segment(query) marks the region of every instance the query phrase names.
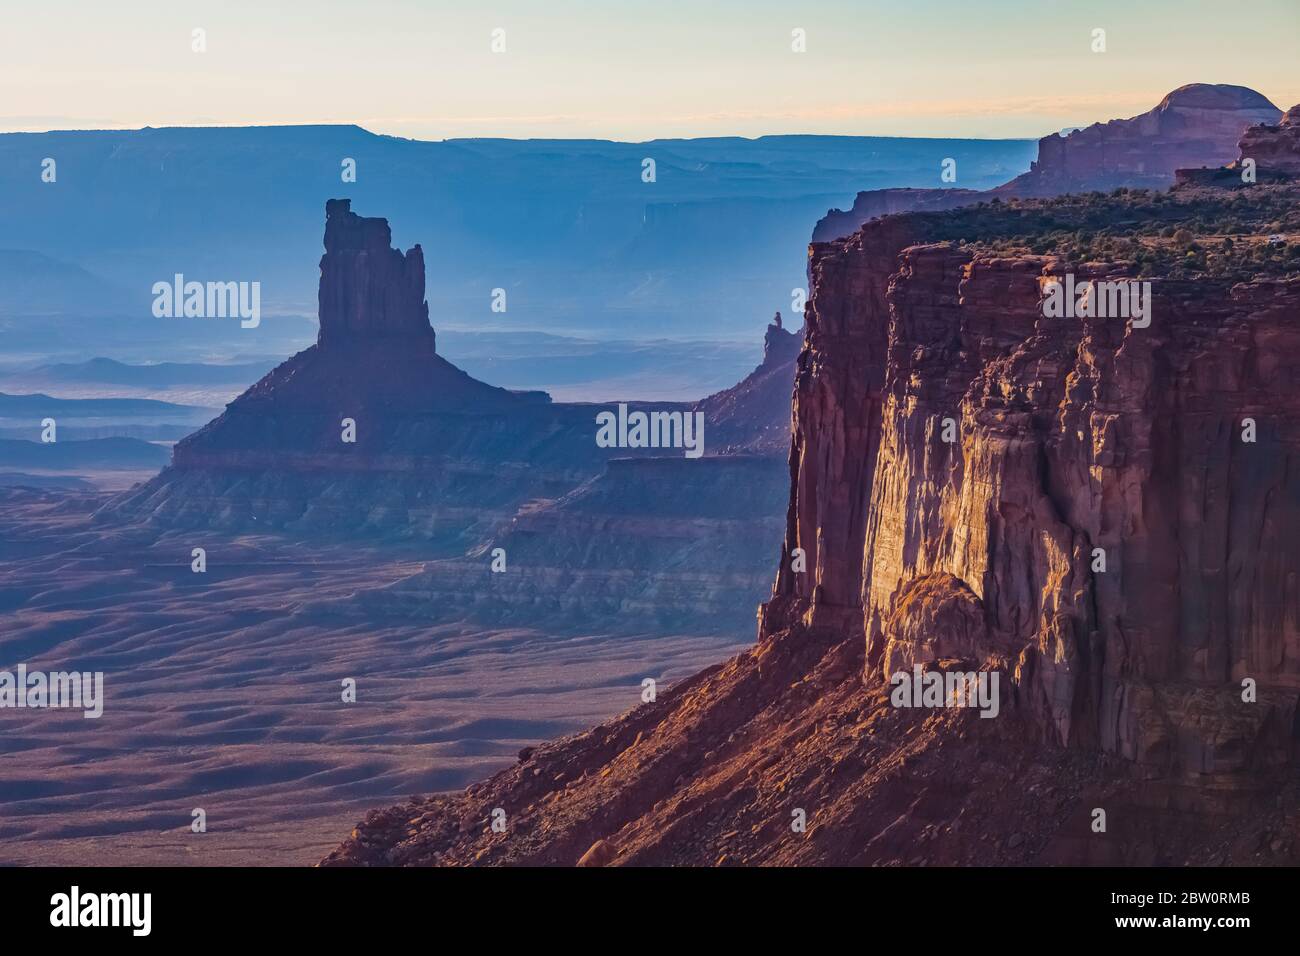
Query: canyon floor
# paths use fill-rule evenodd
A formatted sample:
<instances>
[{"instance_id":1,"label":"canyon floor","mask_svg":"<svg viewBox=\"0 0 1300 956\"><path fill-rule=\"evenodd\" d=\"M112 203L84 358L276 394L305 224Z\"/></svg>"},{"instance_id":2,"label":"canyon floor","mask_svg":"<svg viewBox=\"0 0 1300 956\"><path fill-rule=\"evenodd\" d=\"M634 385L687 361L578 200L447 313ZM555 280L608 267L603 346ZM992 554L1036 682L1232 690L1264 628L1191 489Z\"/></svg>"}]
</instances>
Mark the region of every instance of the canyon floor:
<instances>
[{"instance_id":1,"label":"canyon floor","mask_svg":"<svg viewBox=\"0 0 1300 956\"><path fill-rule=\"evenodd\" d=\"M512 764L522 747L584 729L638 705L645 676L669 685L753 643L749 628L722 637L679 634L544 633L523 628L489 629L473 623L375 616L372 591L417 572L438 554L416 547L293 540L273 535L156 534L95 525L91 513L105 498L99 493L0 488L0 667L104 672L104 716L88 721L80 711L0 710L0 864L298 865L323 857L368 809L414 796L456 790ZM190 570L192 547L207 549L207 573ZM360 592L371 592L365 614L349 614L350 600ZM357 703L342 703L342 680L357 680ZM191 833L191 813L206 811L207 833Z\"/></svg>"}]
</instances>

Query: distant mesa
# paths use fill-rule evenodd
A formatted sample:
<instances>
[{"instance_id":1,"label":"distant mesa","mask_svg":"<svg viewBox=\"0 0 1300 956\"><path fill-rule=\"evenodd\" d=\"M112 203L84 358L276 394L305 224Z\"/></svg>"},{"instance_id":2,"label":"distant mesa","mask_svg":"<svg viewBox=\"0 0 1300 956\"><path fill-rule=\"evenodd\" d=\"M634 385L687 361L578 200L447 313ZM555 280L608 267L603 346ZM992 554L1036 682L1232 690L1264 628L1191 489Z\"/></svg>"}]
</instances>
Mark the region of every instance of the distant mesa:
<instances>
[{"instance_id":1,"label":"distant mesa","mask_svg":"<svg viewBox=\"0 0 1300 956\"><path fill-rule=\"evenodd\" d=\"M1188 84L1169 93L1153 110L1132 118L1096 123L1064 138L1054 134L1039 140L1039 156L1028 172L992 191L995 195L1027 197L1119 188L1165 188L1174 184L1175 170L1187 167L1219 167L1235 159L1239 138L1252 125L1277 122L1282 112L1260 93L1245 87L1219 84Z\"/></svg>"},{"instance_id":2,"label":"distant mesa","mask_svg":"<svg viewBox=\"0 0 1300 956\"><path fill-rule=\"evenodd\" d=\"M612 405L554 403L544 392L514 392L479 382L438 355L424 297L424 259L419 245L404 254L393 249L387 220L355 215L347 200L331 200L326 207L325 253L320 262L320 332L317 343L283 363L230 403L223 414L176 445L172 465L150 482L107 503L98 519L222 531L260 529L331 536L413 539L432 544L425 571L331 613L410 614L426 618L460 616L563 630L596 622L602 630L644 629L651 620L701 633L746 627L770 580L770 554L780 543L788 484L790 399L802 336L773 324L767 328L763 361L741 383L694 403L628 403L629 408L705 415L704 458L690 461L677 449L600 448L595 441L597 412ZM486 553L497 546L507 549L510 573L488 574ZM355 422L355 443L342 441L341 422Z\"/></svg>"},{"instance_id":3,"label":"distant mesa","mask_svg":"<svg viewBox=\"0 0 1300 956\"><path fill-rule=\"evenodd\" d=\"M1278 122L1283 113L1263 95L1246 87L1218 84L1189 84L1170 92L1154 109L1135 117L1099 123L1062 135L1054 133L1039 140L1038 156L1029 171L992 190L939 189L873 190L859 193L851 210L831 210L814 228L813 242L823 242L850 235L874 217L912 211L941 211L995 199L1043 197L1120 188L1166 188L1175 184L1178 169L1223 166L1238 157L1238 142L1250 127Z\"/></svg>"},{"instance_id":4,"label":"distant mesa","mask_svg":"<svg viewBox=\"0 0 1300 956\"><path fill-rule=\"evenodd\" d=\"M87 470L120 471L153 471L165 465L168 457L167 449L157 444L130 437L114 437L83 440L64 440L47 443L31 440L0 439L0 469L36 469L57 472Z\"/></svg>"},{"instance_id":5,"label":"distant mesa","mask_svg":"<svg viewBox=\"0 0 1300 956\"><path fill-rule=\"evenodd\" d=\"M32 489L48 491L93 493L97 490L94 484L77 476L63 475L31 474L22 472L0 471L0 500L3 500L9 489L18 489L17 493L23 500L30 500Z\"/></svg>"},{"instance_id":6,"label":"distant mesa","mask_svg":"<svg viewBox=\"0 0 1300 956\"><path fill-rule=\"evenodd\" d=\"M425 294L424 257L419 244L404 253L392 248L388 220L357 215L346 198L326 202L325 251L320 261L318 342L278 366L229 404L222 415L176 444L171 466L147 484L108 503L100 513L102 519L148 520L165 526L274 529L406 536L475 545L487 530L508 522L524 502L557 499L604 471L607 460L682 453L651 448L599 448L595 441L595 415L604 406L554 403L545 392L515 392L479 381L438 355ZM789 400L799 336L771 327L764 362L743 384L709 399L704 453L785 454L789 439ZM629 408L686 413L690 403L630 403ZM355 422L355 441L342 439L343 420Z\"/></svg>"},{"instance_id":7,"label":"distant mesa","mask_svg":"<svg viewBox=\"0 0 1300 956\"><path fill-rule=\"evenodd\" d=\"M151 399L125 398L55 398L43 393L15 394L0 392L0 421L10 419L34 422L47 415L52 415L63 421L110 418L155 418L170 421L200 423L210 418L215 410L201 406L184 405Z\"/></svg>"},{"instance_id":8,"label":"distant mesa","mask_svg":"<svg viewBox=\"0 0 1300 956\"><path fill-rule=\"evenodd\" d=\"M1178 88L1167 94L1151 113L1159 116L1162 122L1171 116L1200 116L1196 111L1207 111L1205 115L1216 114L1257 112L1261 117L1279 113L1278 108L1263 94L1242 85L1192 83Z\"/></svg>"},{"instance_id":9,"label":"distant mesa","mask_svg":"<svg viewBox=\"0 0 1300 956\"><path fill-rule=\"evenodd\" d=\"M28 281L29 263L0 251L0 315L54 314L58 323L27 322L4 328L6 348L44 355L195 356L257 351L288 356L317 339L316 307L321 207L329 196L352 195L352 212L388 216L403 253L419 241L428 271L428 299L444 357L443 324L477 315L501 330L557 330L607 342L628 333L697 339L703 314L715 335L744 335L799 283L809 226L830 206L862 189L912 181L921 159L938 149L961 158L962 184L985 189L1029 167L1032 141L831 136L703 137L636 144L598 140L411 139L373 134L354 126L270 126L0 134L0 245L66 260L53 281ZM232 321L157 321L150 312L152 284L180 272L194 281L259 280L263 321L254 336ZM357 158L362 183L383 184L382 192L341 193L339 157ZM58 185L45 184L26 170L47 155L59 158ZM74 263L123 285L112 308L102 279L73 275ZM658 156L658 184L650 191L639 181L641 159ZM510 290L509 315L490 313L489 293L494 286ZM112 323L82 321L88 310L115 317ZM157 217L158 195L169 196L167 217Z\"/></svg>"},{"instance_id":10,"label":"distant mesa","mask_svg":"<svg viewBox=\"0 0 1300 956\"><path fill-rule=\"evenodd\" d=\"M216 364L176 362L161 362L150 364L130 364L99 356L83 362L42 365L27 372L10 376L10 380L46 382L62 385L73 384L109 385L159 389L177 386L212 385L229 385L246 383L262 376L276 364L268 361L248 362L233 364Z\"/></svg>"},{"instance_id":11,"label":"distant mesa","mask_svg":"<svg viewBox=\"0 0 1300 956\"><path fill-rule=\"evenodd\" d=\"M78 265L57 259L32 249L0 249L0 314L37 316L59 311L60 307L96 317L112 314L120 314L131 306L131 297L125 290ZM7 237L6 244L18 241L19 237Z\"/></svg>"}]
</instances>

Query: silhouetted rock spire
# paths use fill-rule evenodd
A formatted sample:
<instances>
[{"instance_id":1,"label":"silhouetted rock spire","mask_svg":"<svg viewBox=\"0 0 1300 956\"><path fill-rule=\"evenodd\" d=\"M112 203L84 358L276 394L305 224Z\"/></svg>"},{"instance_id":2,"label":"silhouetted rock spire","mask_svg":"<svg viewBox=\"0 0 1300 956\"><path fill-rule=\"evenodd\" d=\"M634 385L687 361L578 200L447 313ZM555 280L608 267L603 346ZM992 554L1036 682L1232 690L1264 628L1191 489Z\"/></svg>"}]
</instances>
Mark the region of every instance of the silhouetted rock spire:
<instances>
[{"instance_id":1,"label":"silhouetted rock spire","mask_svg":"<svg viewBox=\"0 0 1300 956\"><path fill-rule=\"evenodd\" d=\"M325 254L320 261L319 312L320 329L317 342L323 350L359 339L405 338L432 352L435 347L435 334L429 323L422 249L418 244L404 254L391 247L391 231L386 219L361 217L351 211L349 199L333 199L326 202Z\"/></svg>"}]
</instances>

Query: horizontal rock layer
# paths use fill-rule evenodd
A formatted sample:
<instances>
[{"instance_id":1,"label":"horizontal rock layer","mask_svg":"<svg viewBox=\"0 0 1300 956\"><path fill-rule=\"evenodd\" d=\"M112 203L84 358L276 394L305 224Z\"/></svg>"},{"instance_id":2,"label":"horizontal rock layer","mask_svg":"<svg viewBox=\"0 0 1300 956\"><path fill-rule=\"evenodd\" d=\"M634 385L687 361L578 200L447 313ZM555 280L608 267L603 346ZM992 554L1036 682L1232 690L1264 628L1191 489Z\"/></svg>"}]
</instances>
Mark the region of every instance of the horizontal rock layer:
<instances>
[{"instance_id":1,"label":"horizontal rock layer","mask_svg":"<svg viewBox=\"0 0 1300 956\"><path fill-rule=\"evenodd\" d=\"M1300 362L1300 275L1285 259L1253 256L1235 261L1254 278L1219 278L1180 262L1154 276L1150 326L1114 319L1044 319L1040 303L1049 279L1128 275L1134 262L1073 262L1027 252L1046 235L1073 234L1081 222L1131 225L1150 254L1167 219L1187 228L1221 213L1225 199L1193 192L1161 200L1154 226L1150 196L1120 196L881 218L847 239L813 246L806 340L796 375L790 505L774 594L761 611L757 645L590 732L522 752L517 766L459 793L372 812L324 862L331 865L1005 863L1294 863L1300 855L1300 779L1296 776L1300 551L1300 426L1293 382ZM975 670L999 677L996 720L968 708L895 707L887 678L910 665L938 671ZM1233 219L1267 229L1279 213L1295 233L1294 193L1272 187L1229 197ZM507 811L505 832L491 828L494 808ZM1097 807L1109 814L1105 833L1092 827ZM1246 418L1255 420L1255 441L1242 441ZM1261 237L1240 235L1225 256Z\"/></svg>"},{"instance_id":2,"label":"horizontal rock layer","mask_svg":"<svg viewBox=\"0 0 1300 956\"><path fill-rule=\"evenodd\" d=\"M531 502L486 534L483 543L466 556L428 563L422 573L362 599L360 613L444 618L461 616L496 625L517 624L564 633L580 630L701 633L728 632L740 638L753 627L755 606L770 586L770 555L780 542L789 481L784 463L771 457L725 456L694 461L677 458L614 459L602 474L557 500ZM492 571L495 550L504 550L505 571Z\"/></svg>"},{"instance_id":3,"label":"horizontal rock layer","mask_svg":"<svg viewBox=\"0 0 1300 956\"><path fill-rule=\"evenodd\" d=\"M558 499L600 473L611 458L681 456L686 450L598 446L597 414L618 405L553 404L543 392L512 392L477 381L436 354L424 296L424 265L419 245L405 254L393 249L387 220L356 216L347 200L331 200L326 205L325 253L321 261L319 342L278 366L227 406L222 415L175 445L171 467L151 481L107 504L98 515L101 521L147 521L161 527L282 530L343 535L361 534L434 539L471 547L506 524L526 501ZM764 361L739 385L695 403L627 403L630 411L704 415L703 454L784 455L789 443L789 392L799 337L774 326L766 334ZM750 515L757 533L778 511ZM677 475L684 488L690 488L692 459ZM700 485L707 501L712 478Z\"/></svg>"}]
</instances>

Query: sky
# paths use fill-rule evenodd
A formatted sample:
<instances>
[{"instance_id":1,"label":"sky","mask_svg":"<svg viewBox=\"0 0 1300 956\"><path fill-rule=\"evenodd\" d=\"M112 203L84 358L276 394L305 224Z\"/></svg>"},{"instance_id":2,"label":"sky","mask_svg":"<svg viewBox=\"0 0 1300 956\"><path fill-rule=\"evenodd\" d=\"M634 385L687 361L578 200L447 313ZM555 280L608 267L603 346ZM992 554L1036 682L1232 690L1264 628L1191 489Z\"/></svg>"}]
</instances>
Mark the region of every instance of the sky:
<instances>
[{"instance_id":1,"label":"sky","mask_svg":"<svg viewBox=\"0 0 1300 956\"><path fill-rule=\"evenodd\" d=\"M166 126L355 123L375 132L428 140L469 136L619 139L796 133L1027 138L1148 110L1173 88L1193 81L1252 86L1284 110L1300 100L1300 0L947 0L796 2L717 0L536 0L446 3L429 0L43 0L0 0L0 131ZM1093 52L1095 30L1104 30L1105 52ZM504 52L492 51L495 30L503 31ZM194 30L202 30L206 49L196 53ZM796 29L803 32L805 50L794 51Z\"/></svg>"}]
</instances>

